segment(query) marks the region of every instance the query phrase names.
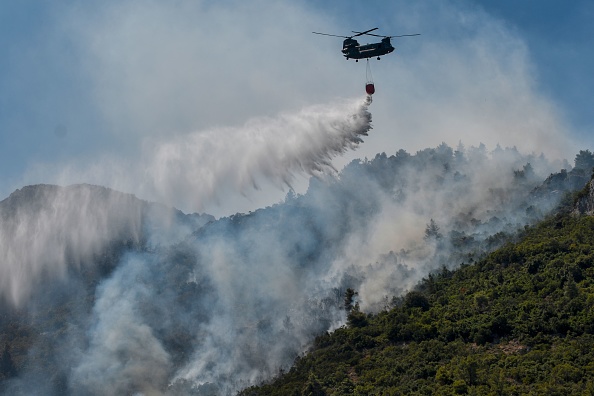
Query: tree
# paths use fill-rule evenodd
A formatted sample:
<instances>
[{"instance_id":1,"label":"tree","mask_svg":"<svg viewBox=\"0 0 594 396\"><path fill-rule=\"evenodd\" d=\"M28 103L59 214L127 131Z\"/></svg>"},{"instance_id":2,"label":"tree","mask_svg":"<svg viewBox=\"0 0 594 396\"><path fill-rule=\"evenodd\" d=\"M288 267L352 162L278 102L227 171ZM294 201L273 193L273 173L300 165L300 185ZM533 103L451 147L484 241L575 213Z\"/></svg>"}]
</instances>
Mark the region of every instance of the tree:
<instances>
[{"instance_id":1,"label":"tree","mask_svg":"<svg viewBox=\"0 0 594 396\"><path fill-rule=\"evenodd\" d=\"M397 151L395 155L396 158L409 158L410 156L410 154L404 150L402 149L401 149Z\"/></svg>"},{"instance_id":2,"label":"tree","mask_svg":"<svg viewBox=\"0 0 594 396\"><path fill-rule=\"evenodd\" d=\"M359 294L351 288L347 288L346 293L345 291L344 307L347 312L350 312L353 308L354 295L355 296Z\"/></svg>"},{"instance_id":3,"label":"tree","mask_svg":"<svg viewBox=\"0 0 594 396\"><path fill-rule=\"evenodd\" d=\"M411 291L405 296L404 303L407 308L421 308L422 311L427 311L430 307L430 303L426 296L422 293L415 290Z\"/></svg>"},{"instance_id":4,"label":"tree","mask_svg":"<svg viewBox=\"0 0 594 396\"><path fill-rule=\"evenodd\" d=\"M442 234L438 231L441 229L437 226L436 222L432 219L430 219L430 223L426 227L424 239L426 240L431 239L435 239L437 240L442 238Z\"/></svg>"},{"instance_id":5,"label":"tree","mask_svg":"<svg viewBox=\"0 0 594 396\"><path fill-rule=\"evenodd\" d=\"M17 372L16 367L13 362L11 353L10 352L10 346L6 342L4 350L0 359L0 376L6 378L10 378L16 376Z\"/></svg>"},{"instance_id":6,"label":"tree","mask_svg":"<svg viewBox=\"0 0 594 396\"><path fill-rule=\"evenodd\" d=\"M588 150L582 150L576 155L575 162L575 169L583 169L589 172L591 172L594 167L594 154Z\"/></svg>"},{"instance_id":7,"label":"tree","mask_svg":"<svg viewBox=\"0 0 594 396\"><path fill-rule=\"evenodd\" d=\"M358 301L349 313L347 317L347 324L352 328L359 328L367 326L368 322L366 314L360 311L360 307Z\"/></svg>"},{"instance_id":8,"label":"tree","mask_svg":"<svg viewBox=\"0 0 594 396\"><path fill-rule=\"evenodd\" d=\"M526 177L529 178L533 178L535 175L534 169L533 168L529 161L527 164L523 166L523 171Z\"/></svg>"},{"instance_id":9,"label":"tree","mask_svg":"<svg viewBox=\"0 0 594 396\"><path fill-rule=\"evenodd\" d=\"M456 149L454 152L454 157L457 164L459 165L465 162L465 152L466 150L461 140L460 140Z\"/></svg>"},{"instance_id":10,"label":"tree","mask_svg":"<svg viewBox=\"0 0 594 396\"><path fill-rule=\"evenodd\" d=\"M325 396L326 393L322 385L316 376L311 371L302 393L305 396Z\"/></svg>"},{"instance_id":11,"label":"tree","mask_svg":"<svg viewBox=\"0 0 594 396\"><path fill-rule=\"evenodd\" d=\"M514 175L516 179L532 179L535 177L535 173L533 168L531 164L528 162L525 166L524 164L523 170L514 170Z\"/></svg>"}]
</instances>

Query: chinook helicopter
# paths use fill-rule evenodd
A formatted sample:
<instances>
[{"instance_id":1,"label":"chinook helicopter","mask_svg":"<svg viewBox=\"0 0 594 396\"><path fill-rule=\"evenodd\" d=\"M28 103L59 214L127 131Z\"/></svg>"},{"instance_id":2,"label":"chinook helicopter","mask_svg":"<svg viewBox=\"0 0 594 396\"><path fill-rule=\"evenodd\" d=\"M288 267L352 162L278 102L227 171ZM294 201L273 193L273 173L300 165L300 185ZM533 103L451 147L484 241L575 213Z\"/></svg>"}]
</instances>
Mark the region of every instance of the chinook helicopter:
<instances>
[{"instance_id":1,"label":"chinook helicopter","mask_svg":"<svg viewBox=\"0 0 594 396\"><path fill-rule=\"evenodd\" d=\"M385 55L394 51L394 48L390 41L391 38L399 37L416 36L421 34L411 34L392 36L385 36L369 33L378 29L377 27L363 32L359 32L353 31L354 35L350 36L345 36L314 32L311 33L322 35L346 38L343 42L343 47L342 52L346 59L355 59L357 63L359 59L362 59L376 57L379 61L381 56ZM360 45L354 37L365 35L378 37L382 37L382 40L378 43L373 43L364 45Z\"/></svg>"}]
</instances>

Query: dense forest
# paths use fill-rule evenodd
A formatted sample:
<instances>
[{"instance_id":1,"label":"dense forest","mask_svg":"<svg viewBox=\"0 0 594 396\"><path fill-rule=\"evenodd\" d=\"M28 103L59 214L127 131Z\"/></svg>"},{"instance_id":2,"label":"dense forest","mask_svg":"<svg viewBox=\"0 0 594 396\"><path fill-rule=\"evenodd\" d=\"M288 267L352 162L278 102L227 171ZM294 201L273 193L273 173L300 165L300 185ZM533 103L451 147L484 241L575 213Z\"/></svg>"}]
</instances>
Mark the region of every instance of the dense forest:
<instances>
[{"instance_id":1,"label":"dense forest","mask_svg":"<svg viewBox=\"0 0 594 396\"><path fill-rule=\"evenodd\" d=\"M591 217L566 214L574 210L588 214L594 210L589 190L576 193L577 204L564 198L568 192L581 190L590 178L594 155L586 150L577 154L574 165L550 161L542 155L523 155L514 148L450 147L446 143L411 154L403 150L352 162L336 174L312 178L304 195L289 190L283 202L247 213L216 219L209 215L189 214L103 187L86 185L21 187L0 203L0 394L20 395L139 394L194 395L264 394L483 393L501 388L503 393L542 393L545 387L582 392L590 387L589 360L591 326ZM561 202L565 210L551 212Z\"/></svg>"},{"instance_id":2,"label":"dense forest","mask_svg":"<svg viewBox=\"0 0 594 396\"><path fill-rule=\"evenodd\" d=\"M445 267L423 279L413 291L392 300L393 308L374 315L362 312L356 302L356 291L350 289L345 298L345 309L349 310L347 325L318 337L309 353L297 359L293 368L270 383L244 390L240 395L450 395L454 394L499 395L592 395L594 391L594 216L579 213L594 184L590 182L584 190L565 200L558 211L536 226L528 227L512 241L478 261L451 271Z\"/></svg>"}]
</instances>

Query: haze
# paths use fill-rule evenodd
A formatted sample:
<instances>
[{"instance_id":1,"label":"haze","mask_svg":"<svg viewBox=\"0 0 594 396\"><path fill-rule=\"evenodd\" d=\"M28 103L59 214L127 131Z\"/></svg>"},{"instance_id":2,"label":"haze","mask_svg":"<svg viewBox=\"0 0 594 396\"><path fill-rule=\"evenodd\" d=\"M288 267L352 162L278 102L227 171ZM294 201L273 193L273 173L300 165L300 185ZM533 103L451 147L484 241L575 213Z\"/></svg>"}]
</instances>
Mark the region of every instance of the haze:
<instances>
[{"instance_id":1,"label":"haze","mask_svg":"<svg viewBox=\"0 0 594 396\"><path fill-rule=\"evenodd\" d=\"M0 158L3 174L0 191L5 195L23 185L41 182L67 184L82 182L104 185L180 207L184 211L204 210L219 215L249 210L282 200L287 190L260 179L258 191L238 187L230 191L205 194L210 198L174 200L147 185L154 184L154 173L130 178L145 171L147 145L185 140L200 134L224 139L231 129L248 136L255 119L269 118L273 121L315 105L335 107L345 99L362 100L365 77L365 62L348 62L340 55L341 39L311 35L312 30L344 35L353 30L378 26L383 34L419 33L423 35L395 40L396 52L372 64L377 90L371 110L374 115L374 130L356 152L334 161L337 170L354 158L372 157L378 152L394 153L401 148L412 151L443 142L455 147L460 140L467 145L516 146L523 152L545 152L550 159L571 159L579 145L592 143L582 127L590 122L586 116L569 118L567 109L579 106L550 97L559 85L551 80L568 72L561 61L556 75L549 64L545 74L536 62L542 54L532 42L537 25L517 26L516 21L499 17L507 11L503 5L490 14L472 2L394 2L390 4L330 4L323 6L308 2L209 2L179 1L174 3L126 1L111 1L83 5L65 1L59 2L3 3L0 41L5 55L0 63ZM578 10L592 10L586 1L572 3L565 19L545 21L569 26ZM571 36L555 35L558 44L579 51L587 46L586 38L571 42ZM307 179L293 186L302 192ZM592 81L584 72L584 85Z\"/></svg>"}]
</instances>

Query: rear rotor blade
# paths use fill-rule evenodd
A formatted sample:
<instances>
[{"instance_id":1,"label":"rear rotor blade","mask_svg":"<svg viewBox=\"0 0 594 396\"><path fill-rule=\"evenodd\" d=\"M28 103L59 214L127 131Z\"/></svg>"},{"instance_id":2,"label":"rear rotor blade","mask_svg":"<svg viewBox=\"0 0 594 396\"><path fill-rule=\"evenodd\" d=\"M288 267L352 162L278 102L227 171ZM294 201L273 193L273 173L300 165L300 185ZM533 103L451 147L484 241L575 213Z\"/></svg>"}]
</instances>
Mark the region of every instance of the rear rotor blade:
<instances>
[{"instance_id":1,"label":"rear rotor blade","mask_svg":"<svg viewBox=\"0 0 594 396\"><path fill-rule=\"evenodd\" d=\"M355 35L351 37L356 37L361 35L368 34L369 32L377 30L379 28L375 27L377 28L373 28L363 32L359 32L353 31L353 33L358 33Z\"/></svg>"},{"instance_id":2,"label":"rear rotor blade","mask_svg":"<svg viewBox=\"0 0 594 396\"><path fill-rule=\"evenodd\" d=\"M366 35L378 37L390 37L388 36L384 36L371 33L366 33Z\"/></svg>"},{"instance_id":3,"label":"rear rotor blade","mask_svg":"<svg viewBox=\"0 0 594 396\"><path fill-rule=\"evenodd\" d=\"M404 35L400 35L390 36L386 36L392 38L402 37L417 36L422 35L420 34L406 34Z\"/></svg>"},{"instance_id":4,"label":"rear rotor blade","mask_svg":"<svg viewBox=\"0 0 594 396\"><path fill-rule=\"evenodd\" d=\"M389 36L384 36L371 33L366 33L366 35L378 37L389 38L400 37L413 36L417 36L421 34L407 34L403 35Z\"/></svg>"}]
</instances>

